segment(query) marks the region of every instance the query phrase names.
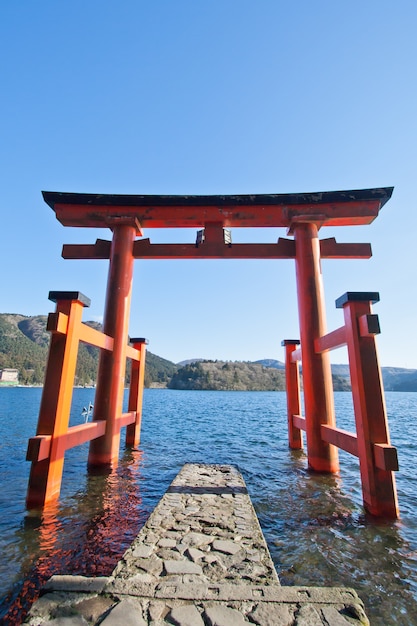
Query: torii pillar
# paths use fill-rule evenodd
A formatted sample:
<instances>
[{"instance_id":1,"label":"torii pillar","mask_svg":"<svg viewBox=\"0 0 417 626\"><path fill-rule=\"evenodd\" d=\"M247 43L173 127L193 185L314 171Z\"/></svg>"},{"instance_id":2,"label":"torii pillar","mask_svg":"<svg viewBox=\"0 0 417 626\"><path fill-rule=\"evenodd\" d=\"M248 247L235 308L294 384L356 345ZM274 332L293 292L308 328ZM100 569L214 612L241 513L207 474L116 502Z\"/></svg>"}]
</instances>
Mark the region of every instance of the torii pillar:
<instances>
[{"instance_id":1,"label":"torii pillar","mask_svg":"<svg viewBox=\"0 0 417 626\"><path fill-rule=\"evenodd\" d=\"M101 351L99 363L93 422L96 418L107 421L105 436L91 440L88 461L89 467L117 465L120 442L120 429L117 424L117 417L122 414L126 364L126 349L128 336L134 259L133 252L133 244L139 228L132 220L126 224L116 224L113 228L113 236L110 252L110 258L103 327L103 332L114 338L113 351Z\"/></svg>"},{"instance_id":2,"label":"torii pillar","mask_svg":"<svg viewBox=\"0 0 417 626\"><path fill-rule=\"evenodd\" d=\"M337 448L325 442L321 437L321 423L335 427L335 419L332 378L329 353L316 353L315 340L326 334L325 302L320 257L320 246L317 223L311 220L305 221L300 220L294 223L291 228L295 238L296 248L295 260L302 361L303 369L304 403L306 426L308 465L311 470L332 473L339 471L338 454Z\"/></svg>"}]
</instances>

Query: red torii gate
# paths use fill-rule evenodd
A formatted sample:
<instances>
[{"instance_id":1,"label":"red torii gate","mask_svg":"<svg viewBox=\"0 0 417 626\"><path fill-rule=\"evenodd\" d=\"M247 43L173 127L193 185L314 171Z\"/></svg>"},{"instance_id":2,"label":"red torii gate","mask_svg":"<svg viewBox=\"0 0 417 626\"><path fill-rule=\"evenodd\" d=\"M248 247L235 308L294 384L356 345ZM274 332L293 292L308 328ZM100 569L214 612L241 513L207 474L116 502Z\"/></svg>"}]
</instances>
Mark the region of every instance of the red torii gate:
<instances>
[{"instance_id":1,"label":"red torii gate","mask_svg":"<svg viewBox=\"0 0 417 626\"><path fill-rule=\"evenodd\" d=\"M295 259L301 344L301 351L294 363L302 357L305 411L305 418L289 413L290 428L306 429L309 469L320 472L337 472L339 468L337 446L357 450L348 437L336 429L330 362L327 352L331 344L317 346L326 334L325 308L320 259L325 258L371 258L371 247L368 243L338 244L334 238L319 240L318 233L321 226L369 225L392 195L392 188L373 189L297 194L229 195L212 196L122 195L43 192L43 197L64 226L108 228L113 232L112 241L98 240L92 245L63 245L63 257L67 259L106 259L110 261L104 318L103 337L95 342L101 349L93 422L82 434L70 433L67 424L57 428L50 408L40 412L37 436L29 441L28 458L32 463L27 502L28 506L41 505L58 496L65 448L90 439L89 466L114 465L118 459L121 426L130 424L130 444L137 445L139 439L141 396L143 384L144 340L136 340L136 350L142 349L142 371L137 375L142 384L136 384L135 396L129 402L132 415L122 415L122 406L126 356L140 362L140 355L127 346L134 259ZM371 439L373 430L378 433L377 452L370 445L368 455L378 454L382 470L383 494L369 499L364 492L365 507L373 514L394 517L398 514L395 486L392 470L396 468L396 451L390 444L382 397L383 414L378 416L378 427L370 425L368 434ZM277 243L232 244L229 227L286 227L293 239L279 238ZM142 236L142 230L150 228L194 228L199 228L195 244L153 244ZM52 297L57 303L57 320L49 325L52 331L61 332L70 319L67 301L77 304L80 311L85 302L83 295L55 291ZM367 465L376 465L371 458L360 458L363 483L366 479ZM50 405L49 392L45 383L43 405ZM338 435L324 437L322 425ZM75 341L86 339L88 332L84 328ZM61 442L53 447L54 432ZM61 331L58 316L65 310L66 317L61 319ZM58 411L57 389L53 401ZM301 447L292 439L291 447Z\"/></svg>"}]
</instances>

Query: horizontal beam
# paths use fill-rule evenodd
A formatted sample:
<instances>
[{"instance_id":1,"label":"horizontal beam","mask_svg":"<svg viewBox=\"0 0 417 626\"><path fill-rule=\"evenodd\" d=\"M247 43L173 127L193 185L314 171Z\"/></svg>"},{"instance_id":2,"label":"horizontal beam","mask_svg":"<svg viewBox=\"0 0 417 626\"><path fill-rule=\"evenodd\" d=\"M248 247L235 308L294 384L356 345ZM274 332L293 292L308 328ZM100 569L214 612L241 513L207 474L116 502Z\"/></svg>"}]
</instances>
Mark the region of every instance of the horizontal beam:
<instances>
[{"instance_id":1,"label":"horizontal beam","mask_svg":"<svg viewBox=\"0 0 417 626\"><path fill-rule=\"evenodd\" d=\"M324 441L333 445L357 457L358 457L358 446L356 434L351 433L347 431L326 425L322 424L321 427L321 436Z\"/></svg>"},{"instance_id":2,"label":"horizontal beam","mask_svg":"<svg viewBox=\"0 0 417 626\"><path fill-rule=\"evenodd\" d=\"M52 436L50 435L37 435L29 439L26 457L26 460L35 462L44 460L48 458L50 453L50 448Z\"/></svg>"},{"instance_id":3,"label":"horizontal beam","mask_svg":"<svg viewBox=\"0 0 417 626\"><path fill-rule=\"evenodd\" d=\"M296 245L294 240L280 237L277 243L251 243L229 244L222 242L211 242L207 241L199 245L193 244L152 244L149 239L139 239L134 242L133 249L134 258L159 260L168 259L295 259L296 253ZM370 245L366 243L339 244L333 239L322 240L321 255L323 259L338 258L367 259L371 257ZM64 259L110 259L111 241L97 240L95 244L64 244L62 254Z\"/></svg>"},{"instance_id":4,"label":"horizontal beam","mask_svg":"<svg viewBox=\"0 0 417 626\"><path fill-rule=\"evenodd\" d=\"M95 244L63 244L62 257L65 259L110 259L111 241L97 239Z\"/></svg>"},{"instance_id":5,"label":"horizontal beam","mask_svg":"<svg viewBox=\"0 0 417 626\"><path fill-rule=\"evenodd\" d=\"M346 345L346 330L345 325L319 338L315 339L314 343L315 351L319 354L330 350L339 348Z\"/></svg>"},{"instance_id":6,"label":"horizontal beam","mask_svg":"<svg viewBox=\"0 0 417 626\"><path fill-rule=\"evenodd\" d=\"M79 337L80 341L105 350L112 351L114 343L114 339L100 331L89 326L87 324L81 323L79 327Z\"/></svg>"},{"instance_id":7,"label":"horizontal beam","mask_svg":"<svg viewBox=\"0 0 417 626\"><path fill-rule=\"evenodd\" d=\"M295 258L295 242L291 240L280 238L276 244L269 244L265 243L255 244L235 244L215 243L205 242L197 247L195 244L151 244L149 240L139 240L134 243L133 250L133 254L135 258L139 258L164 259L168 258L177 259L251 259L291 259Z\"/></svg>"},{"instance_id":8,"label":"horizontal beam","mask_svg":"<svg viewBox=\"0 0 417 626\"><path fill-rule=\"evenodd\" d=\"M54 312L49 314L47 319L46 330L49 332L54 332L60 334L65 334L67 333L69 317L65 314L61 312Z\"/></svg>"},{"instance_id":9,"label":"horizontal beam","mask_svg":"<svg viewBox=\"0 0 417 626\"><path fill-rule=\"evenodd\" d=\"M53 439L58 442L61 457L66 450L82 444L104 435L106 426L106 420L99 420L87 423L70 427L67 432ZM49 458L51 449L52 439L52 435L38 435L29 439L26 459L29 461L41 461Z\"/></svg>"},{"instance_id":10,"label":"horizontal beam","mask_svg":"<svg viewBox=\"0 0 417 626\"><path fill-rule=\"evenodd\" d=\"M58 448L62 456L66 450L97 438L105 434L106 424L106 420L98 420L70 427L67 432L55 438L58 443ZM29 439L26 460L34 462L41 461L49 458L51 450L52 435L38 435ZM131 411L121 415L117 419L117 426L119 429L135 422L136 418L136 411Z\"/></svg>"},{"instance_id":11,"label":"horizontal beam","mask_svg":"<svg viewBox=\"0 0 417 626\"><path fill-rule=\"evenodd\" d=\"M80 194L76 193L43 192L44 201L55 211L57 219L65 226L108 228L112 219L137 220L143 228L202 228L206 222L222 222L224 227L289 227L297 216L324 215L324 225L335 226L369 224L376 218L381 208L391 197L393 189L388 187L369 189L306 193L284 194L219 195L204 196Z\"/></svg>"},{"instance_id":12,"label":"horizontal beam","mask_svg":"<svg viewBox=\"0 0 417 626\"><path fill-rule=\"evenodd\" d=\"M359 332L361 337L371 337L377 334L380 334L379 318L377 314L364 314L358 318L359 326Z\"/></svg>"},{"instance_id":13,"label":"horizontal beam","mask_svg":"<svg viewBox=\"0 0 417 626\"><path fill-rule=\"evenodd\" d=\"M59 445L63 446L64 450L67 450L78 445L88 442L105 434L106 424L106 420L98 420L70 427L66 433L58 437Z\"/></svg>"},{"instance_id":14,"label":"horizontal beam","mask_svg":"<svg viewBox=\"0 0 417 626\"><path fill-rule=\"evenodd\" d=\"M362 259L368 259L372 257L372 253L371 244L367 243L337 243L335 238L320 239L320 254L322 258L331 259L343 258Z\"/></svg>"},{"instance_id":15,"label":"horizontal beam","mask_svg":"<svg viewBox=\"0 0 417 626\"><path fill-rule=\"evenodd\" d=\"M126 357L131 359L135 361L140 361L141 351L129 345L127 345L126 350Z\"/></svg>"},{"instance_id":16,"label":"horizontal beam","mask_svg":"<svg viewBox=\"0 0 417 626\"><path fill-rule=\"evenodd\" d=\"M358 447L357 435L337 428L322 424L321 427L321 435L323 440L357 457L359 456ZM373 446L375 466L385 471L398 471L399 467L397 449L390 444L374 443Z\"/></svg>"},{"instance_id":17,"label":"horizontal beam","mask_svg":"<svg viewBox=\"0 0 417 626\"><path fill-rule=\"evenodd\" d=\"M131 411L123 414L117 418L117 426L119 429L130 424L134 423L136 419L136 413L135 411Z\"/></svg>"},{"instance_id":18,"label":"horizontal beam","mask_svg":"<svg viewBox=\"0 0 417 626\"><path fill-rule=\"evenodd\" d=\"M387 471L398 471L399 467L397 449L393 446L389 444L374 443L374 449L375 465L380 469Z\"/></svg>"},{"instance_id":19,"label":"horizontal beam","mask_svg":"<svg viewBox=\"0 0 417 626\"><path fill-rule=\"evenodd\" d=\"M295 415L295 413L292 417L293 423L294 426L299 429L305 431L306 429L306 422L305 418L299 415Z\"/></svg>"}]
</instances>

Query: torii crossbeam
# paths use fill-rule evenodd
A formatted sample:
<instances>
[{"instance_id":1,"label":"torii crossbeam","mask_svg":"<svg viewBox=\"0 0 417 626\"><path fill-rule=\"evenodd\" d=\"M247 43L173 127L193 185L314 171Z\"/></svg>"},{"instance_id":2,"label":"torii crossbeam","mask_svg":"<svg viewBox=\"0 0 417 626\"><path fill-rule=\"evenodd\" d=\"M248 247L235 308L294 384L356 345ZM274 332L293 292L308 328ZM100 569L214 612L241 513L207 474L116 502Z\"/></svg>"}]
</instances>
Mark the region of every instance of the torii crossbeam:
<instances>
[{"instance_id":1,"label":"torii crossbeam","mask_svg":"<svg viewBox=\"0 0 417 626\"><path fill-rule=\"evenodd\" d=\"M334 238L319 240L318 233L321 227L332 226L369 225L378 215L380 210L392 195L393 187L313 193L244 195L125 195L43 192L44 201L55 211L57 219L65 226L109 229L114 233L111 241L99 239L92 245L63 245L63 257L67 259L108 259L110 263L106 300L103 332L115 341L112 354L101 351L93 420L106 421L105 433L90 442L89 465L111 465L117 462L119 447L119 432L115 425L122 406L126 351L134 259L295 259L302 356L306 430L309 468L322 472L334 472L338 470L337 448L322 438L321 426L333 428L335 424L330 363L327 351L316 351L316 343L326 332L324 297L320 262L321 258L368 258L372 255L369 243L337 243ZM284 227L290 239L280 237L276 243L232 243L230 228L271 228ZM155 244L143 236L143 231L155 228L198 228L195 243Z\"/></svg>"}]
</instances>

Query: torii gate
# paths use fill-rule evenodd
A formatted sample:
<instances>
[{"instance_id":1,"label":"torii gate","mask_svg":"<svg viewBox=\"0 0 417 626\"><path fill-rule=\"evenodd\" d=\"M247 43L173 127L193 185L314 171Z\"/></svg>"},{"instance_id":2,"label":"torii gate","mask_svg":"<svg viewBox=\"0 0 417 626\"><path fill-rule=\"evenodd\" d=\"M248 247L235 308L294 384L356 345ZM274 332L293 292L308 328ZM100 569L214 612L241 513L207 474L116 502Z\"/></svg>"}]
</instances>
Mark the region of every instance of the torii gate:
<instances>
[{"instance_id":1,"label":"torii gate","mask_svg":"<svg viewBox=\"0 0 417 626\"><path fill-rule=\"evenodd\" d=\"M63 226L107 228L113 232L112 241L98 240L92 245L63 245L63 257L67 259L106 259L110 260L102 338L81 324L81 313L88 300L80 293L52 292L49 298L57 302L57 311L47 328L72 340L76 350L79 341L87 341L101 348L93 421L84 428L67 428L73 383L67 383L65 392L60 388L54 354L59 350L62 371L70 361L70 370L75 372L75 359L68 356L62 343L52 341L37 434L29 441L28 458L32 463L27 502L29 506L41 506L59 496L65 448L90 440L89 466L113 466L118 460L121 426L128 425L127 443L138 445L145 348L143 339L134 340L134 350L128 346L128 330L134 259L295 259L301 346L301 351L295 350L296 341L287 340L287 388L291 448L301 447L300 429L306 429L308 465L312 471L336 473L339 469L337 446L346 449L360 457L365 508L372 514L397 517L398 511L393 470L397 469L396 450L390 444L378 361L372 392L378 391L378 414L376 421L366 415L357 425L358 438L336 428L333 401L332 377L328 349L347 343L351 362L358 338L350 337L347 326L326 336L325 308L320 259L371 258L370 243L338 244L334 238L319 240L318 232L322 226L369 225L392 195L392 188L296 194L190 196L166 195L122 195L43 192L44 199ZM292 239L279 238L277 243L233 244L229 228L285 227ZM198 228L195 244L153 244L141 234L144 228ZM373 338L371 304L380 298L375 294L348 294L341 305L352 318L351 303L359 300L361 337ZM129 402L129 414L122 415L126 357L137 362L134 393ZM293 406L299 406L298 362L302 357L305 417L300 416ZM351 366L352 387L358 387L358 407L363 401L356 374L363 371L358 363ZM72 308L78 312L76 321L71 322ZM63 405L66 417L60 418Z\"/></svg>"}]
</instances>

